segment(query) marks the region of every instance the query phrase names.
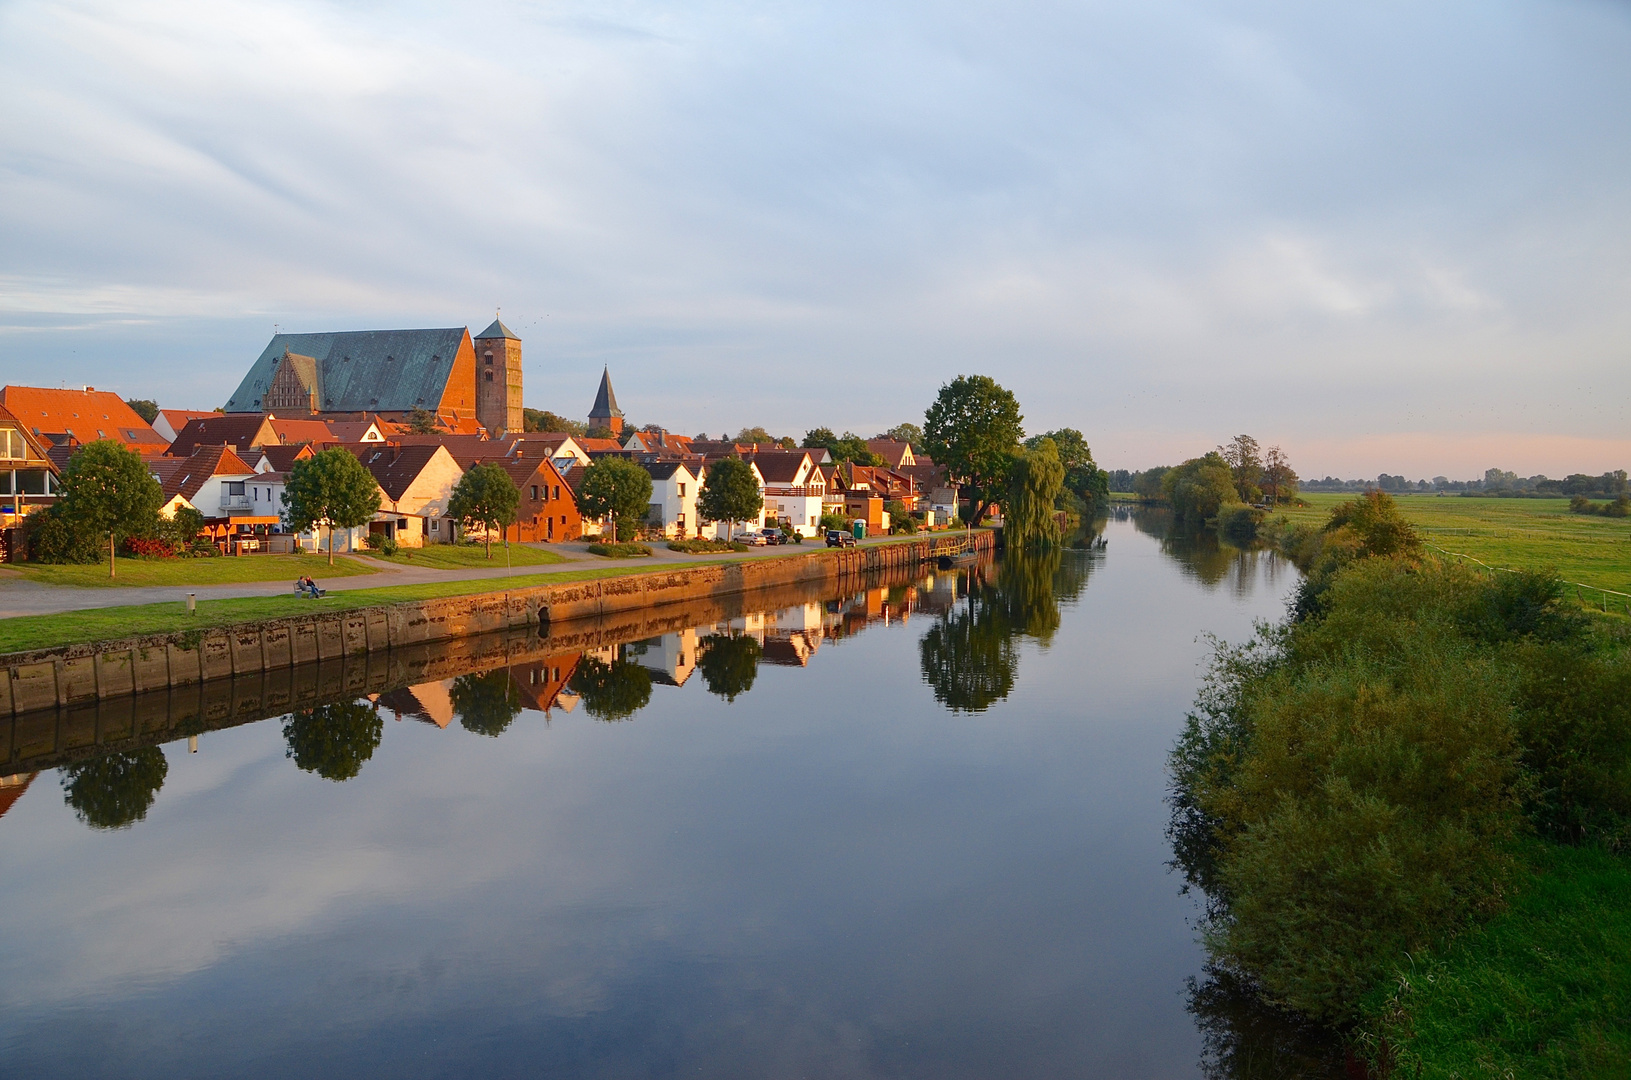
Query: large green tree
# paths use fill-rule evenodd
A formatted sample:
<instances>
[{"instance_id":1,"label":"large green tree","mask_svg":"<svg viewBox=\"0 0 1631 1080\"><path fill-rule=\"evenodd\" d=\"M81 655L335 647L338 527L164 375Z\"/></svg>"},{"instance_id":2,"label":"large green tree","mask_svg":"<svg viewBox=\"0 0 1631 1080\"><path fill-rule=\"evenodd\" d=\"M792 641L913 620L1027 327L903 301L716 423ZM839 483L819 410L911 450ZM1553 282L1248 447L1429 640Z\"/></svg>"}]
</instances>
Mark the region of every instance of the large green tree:
<instances>
[{"instance_id":1,"label":"large green tree","mask_svg":"<svg viewBox=\"0 0 1631 1080\"><path fill-rule=\"evenodd\" d=\"M587 654L579 661L569 681L570 689L579 696L587 713L594 718L608 722L623 720L633 715L649 703L652 687L650 672L644 667L620 656L609 664Z\"/></svg>"},{"instance_id":2,"label":"large green tree","mask_svg":"<svg viewBox=\"0 0 1631 1080\"><path fill-rule=\"evenodd\" d=\"M578 436L587 435L587 425L580 421L572 421L546 410L523 409L523 426L525 432L555 432Z\"/></svg>"},{"instance_id":3,"label":"large green tree","mask_svg":"<svg viewBox=\"0 0 1631 1080\"><path fill-rule=\"evenodd\" d=\"M321 525L329 529L329 564L334 564L334 528L351 529L367 523L379 510L382 493L375 479L351 452L337 447L322 451L310 458L295 462L288 473L282 498L284 523L292 532L300 533Z\"/></svg>"},{"instance_id":4,"label":"large green tree","mask_svg":"<svg viewBox=\"0 0 1631 1080\"><path fill-rule=\"evenodd\" d=\"M1260 447L1256 439L1246 434L1236 435L1227 445L1216 448L1218 455L1229 465L1238 497L1242 502L1255 503L1261 496L1260 484L1263 477L1264 464Z\"/></svg>"},{"instance_id":5,"label":"large green tree","mask_svg":"<svg viewBox=\"0 0 1631 1080\"><path fill-rule=\"evenodd\" d=\"M474 465L461 477L449 500L448 514L468 529L480 525L484 529L486 557L491 560L491 541L493 531L506 528L516 520L521 494L507 471L500 465L488 463Z\"/></svg>"},{"instance_id":6,"label":"large green tree","mask_svg":"<svg viewBox=\"0 0 1631 1080\"><path fill-rule=\"evenodd\" d=\"M1073 494L1085 504L1103 506L1108 502L1109 484L1108 475L1096 465L1089 446L1081 432L1075 429L1065 428L1032 437L1025 442L1028 449L1035 449L1044 438L1053 441L1064 470L1063 488Z\"/></svg>"},{"instance_id":7,"label":"large green tree","mask_svg":"<svg viewBox=\"0 0 1631 1080\"><path fill-rule=\"evenodd\" d=\"M877 466L883 464L883 459L869 450L864 439L852 432L846 432L841 436L835 435L830 428L821 427L807 432L802 443L802 447L813 449L820 448L828 451L834 463L848 462L864 466Z\"/></svg>"},{"instance_id":8,"label":"large green tree","mask_svg":"<svg viewBox=\"0 0 1631 1080\"><path fill-rule=\"evenodd\" d=\"M757 519L763 504L763 495L751 466L736 456L720 459L710 466L698 500L698 513L705 520L730 523L733 527L738 522Z\"/></svg>"},{"instance_id":9,"label":"large green tree","mask_svg":"<svg viewBox=\"0 0 1631 1080\"><path fill-rule=\"evenodd\" d=\"M383 718L365 702L353 701L326 705L293 714L284 725L283 732L287 746L286 755L302 770L316 773L326 779L341 782L354 778L379 745L383 734Z\"/></svg>"},{"instance_id":10,"label":"large green tree","mask_svg":"<svg viewBox=\"0 0 1631 1080\"><path fill-rule=\"evenodd\" d=\"M126 399L126 403L144 422L151 424L157 419L159 410L156 402L150 399Z\"/></svg>"},{"instance_id":11,"label":"large green tree","mask_svg":"<svg viewBox=\"0 0 1631 1080\"><path fill-rule=\"evenodd\" d=\"M579 510L586 517L612 520L614 539L625 540L632 539L639 522L646 516L653 488L651 476L643 467L625 458L617 457L603 457L594 461L585 472L578 495Z\"/></svg>"},{"instance_id":12,"label":"large green tree","mask_svg":"<svg viewBox=\"0 0 1631 1080\"><path fill-rule=\"evenodd\" d=\"M167 761L159 747L147 747L135 751L115 753L63 767L61 777L65 800L82 822L97 829L116 829L126 827L145 817L167 775Z\"/></svg>"},{"instance_id":13,"label":"large green tree","mask_svg":"<svg viewBox=\"0 0 1631 1080\"><path fill-rule=\"evenodd\" d=\"M1023 437L1022 416L1015 396L986 375L962 376L942 386L936 399L925 414L924 449L931 459L946 470L948 478L966 490L973 506L972 523L978 524L992 505L1000 501L1006 489L1009 469Z\"/></svg>"},{"instance_id":14,"label":"large green tree","mask_svg":"<svg viewBox=\"0 0 1631 1080\"><path fill-rule=\"evenodd\" d=\"M1053 440L1042 437L1032 446L1016 456L1010 471L1010 486L1006 501L1003 530L1006 547L1011 550L1032 547L1053 547L1059 542L1060 530L1055 514L1057 500L1063 489L1065 471Z\"/></svg>"},{"instance_id":15,"label":"large green tree","mask_svg":"<svg viewBox=\"0 0 1631 1080\"><path fill-rule=\"evenodd\" d=\"M908 422L904 422L893 427L877 437L890 439L910 444L915 451L923 446L924 438L923 430L919 425Z\"/></svg>"},{"instance_id":16,"label":"large green tree","mask_svg":"<svg viewBox=\"0 0 1631 1080\"><path fill-rule=\"evenodd\" d=\"M1172 507L1177 521L1186 527L1195 528L1216 517L1221 506L1239 502L1233 471L1221 455L1215 451L1198 458L1190 459L1167 472L1163 479L1163 493Z\"/></svg>"},{"instance_id":17,"label":"large green tree","mask_svg":"<svg viewBox=\"0 0 1631 1080\"><path fill-rule=\"evenodd\" d=\"M69 531L82 538L94 537L107 543L110 578L116 576L116 550L119 542L129 536L151 535L157 527L158 511L163 501L162 489L140 456L111 440L99 440L82 446L70 459L61 479L60 496L52 511Z\"/></svg>"}]
</instances>

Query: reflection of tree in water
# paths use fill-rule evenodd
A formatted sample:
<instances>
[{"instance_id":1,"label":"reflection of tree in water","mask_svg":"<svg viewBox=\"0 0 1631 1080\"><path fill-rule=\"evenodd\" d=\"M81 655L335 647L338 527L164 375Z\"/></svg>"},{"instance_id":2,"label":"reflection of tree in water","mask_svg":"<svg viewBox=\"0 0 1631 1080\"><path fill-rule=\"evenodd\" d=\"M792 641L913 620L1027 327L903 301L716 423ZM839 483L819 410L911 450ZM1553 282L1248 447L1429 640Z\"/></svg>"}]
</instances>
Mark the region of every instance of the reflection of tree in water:
<instances>
[{"instance_id":1,"label":"reflection of tree in water","mask_svg":"<svg viewBox=\"0 0 1631 1080\"><path fill-rule=\"evenodd\" d=\"M1267 561L1265 577L1272 587L1283 562L1274 552L1251 547L1241 548L1220 540L1215 531L1208 528L1188 530L1176 525L1171 511L1160 508L1139 508L1131 512L1131 520L1137 530L1160 540L1162 552L1181 566L1186 574L1210 588L1228 580L1230 591L1239 596L1249 596L1255 587L1263 561Z\"/></svg>"},{"instance_id":2,"label":"reflection of tree in water","mask_svg":"<svg viewBox=\"0 0 1631 1080\"><path fill-rule=\"evenodd\" d=\"M983 569L970 572L967 596L940 617L920 641L920 670L939 702L956 712L979 712L1006 698L1016 682L1018 658L1016 637L1031 637L1047 648L1061 623L1060 602L1075 600L1085 588L1092 570L1103 559L1102 553L1055 548L1009 553L989 579Z\"/></svg>"},{"instance_id":3,"label":"reflection of tree in water","mask_svg":"<svg viewBox=\"0 0 1631 1080\"><path fill-rule=\"evenodd\" d=\"M301 770L313 772L326 779L341 782L355 777L380 744L383 732L383 718L365 702L354 701L326 705L291 715L283 729L288 755Z\"/></svg>"},{"instance_id":4,"label":"reflection of tree in water","mask_svg":"<svg viewBox=\"0 0 1631 1080\"><path fill-rule=\"evenodd\" d=\"M754 637L738 634L710 634L702 640L697 666L708 690L730 702L753 687L763 647Z\"/></svg>"},{"instance_id":5,"label":"reflection of tree in water","mask_svg":"<svg viewBox=\"0 0 1631 1080\"><path fill-rule=\"evenodd\" d=\"M505 668L481 674L468 674L457 677L450 690L451 703L458 714L462 727L476 734L495 737L503 733L522 711L520 694Z\"/></svg>"},{"instance_id":6,"label":"reflection of tree in water","mask_svg":"<svg viewBox=\"0 0 1631 1080\"><path fill-rule=\"evenodd\" d=\"M1338 1080L1348 1075L1341 1038L1330 1030L1264 1001L1251 985L1232 972L1207 965L1204 981L1189 980L1187 1009L1195 1020L1203 1041L1201 1068L1207 1080Z\"/></svg>"},{"instance_id":7,"label":"reflection of tree in water","mask_svg":"<svg viewBox=\"0 0 1631 1080\"><path fill-rule=\"evenodd\" d=\"M73 808L80 821L97 829L117 829L129 826L145 817L167 775L167 761L159 747L148 747L139 750L112 754L90 761L62 767L61 777L66 803Z\"/></svg>"},{"instance_id":8,"label":"reflection of tree in water","mask_svg":"<svg viewBox=\"0 0 1631 1080\"><path fill-rule=\"evenodd\" d=\"M648 704L652 693L651 673L643 666L630 662L620 653L611 664L585 654L574 671L569 682L571 691L579 696L588 714L602 721L617 721L630 717Z\"/></svg>"}]
</instances>

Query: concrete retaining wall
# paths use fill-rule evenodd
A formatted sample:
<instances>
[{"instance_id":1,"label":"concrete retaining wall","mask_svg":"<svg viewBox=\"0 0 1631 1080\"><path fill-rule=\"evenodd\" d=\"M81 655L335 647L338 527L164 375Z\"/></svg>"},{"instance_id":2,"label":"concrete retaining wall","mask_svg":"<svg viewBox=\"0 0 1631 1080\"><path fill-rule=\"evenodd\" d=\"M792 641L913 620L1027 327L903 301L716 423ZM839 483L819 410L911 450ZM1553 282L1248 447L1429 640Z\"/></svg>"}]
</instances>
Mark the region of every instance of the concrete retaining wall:
<instances>
[{"instance_id":1,"label":"concrete retaining wall","mask_svg":"<svg viewBox=\"0 0 1631 1080\"><path fill-rule=\"evenodd\" d=\"M805 555L722 563L422 601L412 601L331 614L297 615L230 626L0 655L0 715L14 715L289 668L307 664L507 630L580 620L808 582L835 582L852 575L917 566L940 558L954 543L967 550L990 552L995 544L992 532L982 531L898 543L843 549L821 549Z\"/></svg>"}]
</instances>

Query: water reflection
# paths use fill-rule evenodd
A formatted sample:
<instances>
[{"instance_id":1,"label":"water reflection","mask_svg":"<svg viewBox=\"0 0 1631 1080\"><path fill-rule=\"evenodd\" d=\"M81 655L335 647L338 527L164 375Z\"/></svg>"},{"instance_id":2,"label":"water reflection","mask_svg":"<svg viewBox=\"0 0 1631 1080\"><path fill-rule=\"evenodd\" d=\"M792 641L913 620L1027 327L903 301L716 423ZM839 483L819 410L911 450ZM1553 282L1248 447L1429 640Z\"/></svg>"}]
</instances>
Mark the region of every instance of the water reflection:
<instances>
[{"instance_id":1,"label":"water reflection","mask_svg":"<svg viewBox=\"0 0 1631 1080\"><path fill-rule=\"evenodd\" d=\"M1224 585L1231 595L1244 598L1264 585L1276 592L1283 590L1295 572L1287 560L1260 544L1240 546L1222 540L1213 529L1187 530L1177 525L1170 510L1160 507L1116 507L1117 517L1131 522L1138 531L1159 540L1161 552L1178 565L1186 576L1210 589Z\"/></svg>"},{"instance_id":2,"label":"water reflection","mask_svg":"<svg viewBox=\"0 0 1631 1080\"><path fill-rule=\"evenodd\" d=\"M384 728L383 720L376 709L361 700L324 705L292 714L282 728L288 756L301 769L335 782L342 782L354 778L380 745Z\"/></svg>"},{"instance_id":3,"label":"water reflection","mask_svg":"<svg viewBox=\"0 0 1631 1080\"><path fill-rule=\"evenodd\" d=\"M520 692L515 683L513 673L507 669L498 669L487 673L462 675L455 679L449 693L450 703L465 730L482 736L496 737L503 733L521 713L523 706Z\"/></svg>"},{"instance_id":4,"label":"water reflection","mask_svg":"<svg viewBox=\"0 0 1631 1080\"><path fill-rule=\"evenodd\" d=\"M66 803L72 807L80 821L95 829L121 829L145 818L167 776L169 763L158 747L147 747L136 751L113 754L65 767L60 773Z\"/></svg>"},{"instance_id":5,"label":"water reflection","mask_svg":"<svg viewBox=\"0 0 1631 1080\"><path fill-rule=\"evenodd\" d=\"M759 641L745 633L712 633L701 641L701 653L698 665L708 691L730 702L750 690L754 684L763 649Z\"/></svg>"},{"instance_id":6,"label":"water reflection","mask_svg":"<svg viewBox=\"0 0 1631 1080\"><path fill-rule=\"evenodd\" d=\"M1363 1080L1366 1072L1346 1055L1339 1037L1330 1030L1264 1001L1249 982L1232 972L1208 964L1202 979L1189 980L1186 1005L1203 1037L1201 1068L1209 1080Z\"/></svg>"}]
</instances>

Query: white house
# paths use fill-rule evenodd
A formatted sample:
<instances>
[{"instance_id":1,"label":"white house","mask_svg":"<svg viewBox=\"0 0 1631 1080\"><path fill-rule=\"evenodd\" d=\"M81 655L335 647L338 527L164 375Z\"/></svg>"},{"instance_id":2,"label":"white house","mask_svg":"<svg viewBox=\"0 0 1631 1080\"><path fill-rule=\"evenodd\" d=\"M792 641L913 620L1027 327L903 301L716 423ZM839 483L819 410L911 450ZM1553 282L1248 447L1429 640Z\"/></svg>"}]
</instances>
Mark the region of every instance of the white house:
<instances>
[{"instance_id":1,"label":"white house","mask_svg":"<svg viewBox=\"0 0 1631 1080\"><path fill-rule=\"evenodd\" d=\"M745 458L756 480L761 498L757 514L754 518L741 520L734 522L713 522L705 524L705 531L715 538L729 539L736 533L750 529L755 530L763 528L766 520L766 512L763 498L766 488L765 478L754 460ZM703 480L705 484L707 472L719 459L708 459L702 471Z\"/></svg>"},{"instance_id":2,"label":"white house","mask_svg":"<svg viewBox=\"0 0 1631 1080\"><path fill-rule=\"evenodd\" d=\"M818 531L827 484L821 470L817 468L809 452L802 450L758 451L752 459L761 476L766 516L789 522L798 533L806 537L814 537Z\"/></svg>"},{"instance_id":3,"label":"white house","mask_svg":"<svg viewBox=\"0 0 1631 1080\"><path fill-rule=\"evenodd\" d=\"M648 510L648 524L661 529L664 536L684 538L698 535L701 527L697 514L697 502L701 481L686 465L678 461L653 461L640 463L652 478L653 488Z\"/></svg>"}]
</instances>

